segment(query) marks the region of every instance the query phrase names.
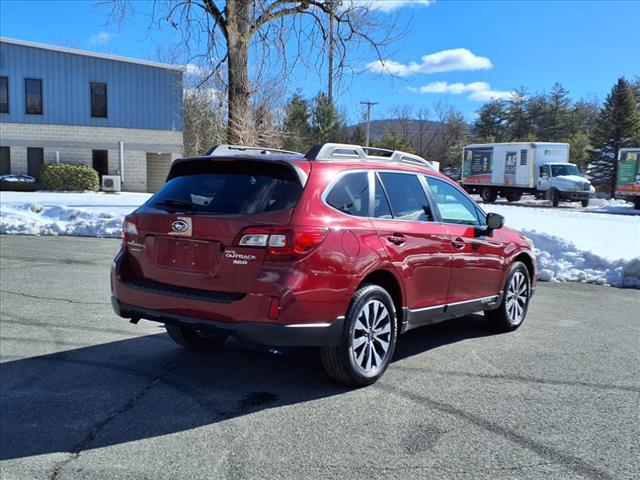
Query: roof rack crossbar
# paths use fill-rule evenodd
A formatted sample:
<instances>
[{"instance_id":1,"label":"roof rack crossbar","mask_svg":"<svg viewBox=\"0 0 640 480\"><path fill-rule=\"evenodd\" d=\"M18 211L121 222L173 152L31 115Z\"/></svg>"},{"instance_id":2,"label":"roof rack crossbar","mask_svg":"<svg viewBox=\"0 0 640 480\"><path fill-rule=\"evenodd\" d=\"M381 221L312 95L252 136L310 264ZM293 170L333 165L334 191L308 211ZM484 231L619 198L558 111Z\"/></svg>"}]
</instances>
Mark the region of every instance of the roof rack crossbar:
<instances>
[{"instance_id":1,"label":"roof rack crossbar","mask_svg":"<svg viewBox=\"0 0 640 480\"><path fill-rule=\"evenodd\" d=\"M311 148L305 157L311 160L336 160L355 159L365 161L369 160L380 161L387 161L391 162L422 166L434 171L439 171L439 162L434 162L428 161L419 156L405 152L374 147L364 147L359 145L332 143L319 144Z\"/></svg>"},{"instance_id":2,"label":"roof rack crossbar","mask_svg":"<svg viewBox=\"0 0 640 480\"><path fill-rule=\"evenodd\" d=\"M273 153L290 155L302 156L302 153L292 151L256 146L246 146L236 145L223 144L219 145L215 145L208 149L204 156L219 157L223 156L228 157L247 155L254 155L258 154L263 155L268 155Z\"/></svg>"}]
</instances>

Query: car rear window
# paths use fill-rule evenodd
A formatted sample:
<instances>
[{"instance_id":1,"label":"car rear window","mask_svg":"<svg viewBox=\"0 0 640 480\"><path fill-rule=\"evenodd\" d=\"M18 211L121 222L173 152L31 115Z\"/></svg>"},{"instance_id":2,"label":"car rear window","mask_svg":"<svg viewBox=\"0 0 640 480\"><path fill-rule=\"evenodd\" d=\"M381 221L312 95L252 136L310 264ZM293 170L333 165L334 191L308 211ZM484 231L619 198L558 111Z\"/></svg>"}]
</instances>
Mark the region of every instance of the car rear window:
<instances>
[{"instance_id":1,"label":"car rear window","mask_svg":"<svg viewBox=\"0 0 640 480\"><path fill-rule=\"evenodd\" d=\"M292 209L296 204L303 189L295 172L285 165L251 161L216 162L194 162L194 165L181 165L179 169L172 170L171 178L158 193L151 198L150 204L157 208L166 209L189 209L199 213L218 214L254 214Z\"/></svg>"}]
</instances>

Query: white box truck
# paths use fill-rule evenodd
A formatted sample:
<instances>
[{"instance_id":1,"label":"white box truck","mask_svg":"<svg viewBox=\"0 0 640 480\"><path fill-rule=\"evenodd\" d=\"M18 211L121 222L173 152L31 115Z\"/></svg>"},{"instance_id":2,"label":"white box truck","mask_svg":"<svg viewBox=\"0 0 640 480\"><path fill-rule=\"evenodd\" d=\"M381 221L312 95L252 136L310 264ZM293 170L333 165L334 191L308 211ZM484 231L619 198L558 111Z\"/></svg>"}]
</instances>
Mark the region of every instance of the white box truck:
<instances>
[{"instance_id":1,"label":"white box truck","mask_svg":"<svg viewBox=\"0 0 640 480\"><path fill-rule=\"evenodd\" d=\"M465 147L463 153L461 183L468 192L479 194L484 202L493 203L499 195L511 202L520 200L523 194L531 194L539 198L547 198L556 207L560 201L580 201L586 208L595 191L589 180L581 176L576 165L569 163L569 144L563 143L535 142L518 142L512 143L474 144Z\"/></svg>"}]
</instances>

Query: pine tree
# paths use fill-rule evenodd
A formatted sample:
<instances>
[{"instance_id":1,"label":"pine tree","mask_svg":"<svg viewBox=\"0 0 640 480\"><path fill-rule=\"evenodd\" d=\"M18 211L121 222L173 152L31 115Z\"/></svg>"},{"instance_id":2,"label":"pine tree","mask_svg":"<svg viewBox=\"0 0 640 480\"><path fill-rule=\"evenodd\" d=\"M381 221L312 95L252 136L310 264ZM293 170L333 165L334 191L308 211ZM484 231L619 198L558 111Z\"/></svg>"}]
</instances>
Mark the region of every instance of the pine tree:
<instances>
[{"instance_id":1,"label":"pine tree","mask_svg":"<svg viewBox=\"0 0 640 480\"><path fill-rule=\"evenodd\" d=\"M617 156L620 148L636 146L640 145L640 114L633 88L628 81L621 77L608 95L603 107L599 114L593 136L593 145L597 148L593 149L592 158L587 173L591 176L596 187L609 192L613 196L615 192L615 181L617 174Z\"/></svg>"},{"instance_id":2,"label":"pine tree","mask_svg":"<svg viewBox=\"0 0 640 480\"><path fill-rule=\"evenodd\" d=\"M505 131L507 114L504 102L496 100L488 102L479 109L478 113L478 117L474 125L474 132L479 141L486 141L501 142L505 140Z\"/></svg>"},{"instance_id":3,"label":"pine tree","mask_svg":"<svg viewBox=\"0 0 640 480\"><path fill-rule=\"evenodd\" d=\"M352 131L349 137L349 142L356 145L364 145L366 141L366 133L365 129L362 124L358 124Z\"/></svg>"},{"instance_id":4,"label":"pine tree","mask_svg":"<svg viewBox=\"0 0 640 480\"><path fill-rule=\"evenodd\" d=\"M545 123L543 130L544 141L560 141L568 132L571 102L569 97L569 93L560 83L556 82L547 97L547 103Z\"/></svg>"},{"instance_id":5,"label":"pine tree","mask_svg":"<svg viewBox=\"0 0 640 480\"><path fill-rule=\"evenodd\" d=\"M313 99L312 105L311 118L311 128L313 141L317 143L334 142L342 140L346 133L345 123L343 117L333 104L330 103L325 93L321 92Z\"/></svg>"},{"instance_id":6,"label":"pine tree","mask_svg":"<svg viewBox=\"0 0 640 480\"><path fill-rule=\"evenodd\" d=\"M523 141L530 134L531 128L528 116L527 105L527 93L525 87L519 87L514 93L507 102L507 116L506 127L508 140L513 141Z\"/></svg>"},{"instance_id":7,"label":"pine tree","mask_svg":"<svg viewBox=\"0 0 640 480\"><path fill-rule=\"evenodd\" d=\"M312 138L310 120L311 113L310 112L309 103L300 93L296 93L290 99L286 107L284 126L284 141L283 148L295 151L307 151L313 143Z\"/></svg>"}]
</instances>

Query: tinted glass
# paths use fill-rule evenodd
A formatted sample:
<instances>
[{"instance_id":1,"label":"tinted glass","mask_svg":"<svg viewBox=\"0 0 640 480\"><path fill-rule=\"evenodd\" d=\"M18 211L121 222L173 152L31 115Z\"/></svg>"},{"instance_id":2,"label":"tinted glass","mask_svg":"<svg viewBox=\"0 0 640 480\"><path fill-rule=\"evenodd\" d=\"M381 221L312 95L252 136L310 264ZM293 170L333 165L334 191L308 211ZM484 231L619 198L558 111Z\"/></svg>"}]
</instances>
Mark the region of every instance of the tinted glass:
<instances>
[{"instance_id":1,"label":"tinted glass","mask_svg":"<svg viewBox=\"0 0 640 480\"><path fill-rule=\"evenodd\" d=\"M551 165L552 172L552 176L557 177L557 176L572 175L580 176L580 173L576 165L568 164L564 165Z\"/></svg>"},{"instance_id":2,"label":"tinted glass","mask_svg":"<svg viewBox=\"0 0 640 480\"><path fill-rule=\"evenodd\" d=\"M171 179L159 192L150 199L150 204L161 209L190 209L197 212L216 214L252 214L291 209L295 206L303 190L296 176L289 168L278 165L267 165L250 162L213 163L209 162L199 165L189 165L179 169L189 173Z\"/></svg>"},{"instance_id":3,"label":"tinted glass","mask_svg":"<svg viewBox=\"0 0 640 480\"><path fill-rule=\"evenodd\" d=\"M0 113L8 113L9 111L8 83L8 77L0 77Z\"/></svg>"},{"instance_id":4,"label":"tinted glass","mask_svg":"<svg viewBox=\"0 0 640 480\"><path fill-rule=\"evenodd\" d=\"M386 191L394 218L403 220L426 221L428 219L425 213L425 209L429 209L428 201L417 175L412 174L390 173L380 173L380 177Z\"/></svg>"},{"instance_id":5,"label":"tinted glass","mask_svg":"<svg viewBox=\"0 0 640 480\"><path fill-rule=\"evenodd\" d=\"M327 203L333 207L341 211L350 215L365 217L369 216L369 200L368 177L366 172L345 174L332 188L326 198Z\"/></svg>"},{"instance_id":6,"label":"tinted glass","mask_svg":"<svg viewBox=\"0 0 640 480\"><path fill-rule=\"evenodd\" d=\"M376 175L376 182L374 204L374 217L379 218L392 218L391 210L385 193L381 183Z\"/></svg>"},{"instance_id":7,"label":"tinted glass","mask_svg":"<svg viewBox=\"0 0 640 480\"><path fill-rule=\"evenodd\" d=\"M441 218L443 222L473 225L480 225L477 209L471 200L462 192L452 185L442 180L427 176L426 179L430 189Z\"/></svg>"},{"instance_id":8,"label":"tinted glass","mask_svg":"<svg viewBox=\"0 0 640 480\"><path fill-rule=\"evenodd\" d=\"M107 85L104 83L91 83L91 116L99 118L107 118Z\"/></svg>"},{"instance_id":9,"label":"tinted glass","mask_svg":"<svg viewBox=\"0 0 640 480\"><path fill-rule=\"evenodd\" d=\"M31 114L42 114L43 109L42 94L42 81L38 79L25 79L25 91L26 113Z\"/></svg>"}]
</instances>

